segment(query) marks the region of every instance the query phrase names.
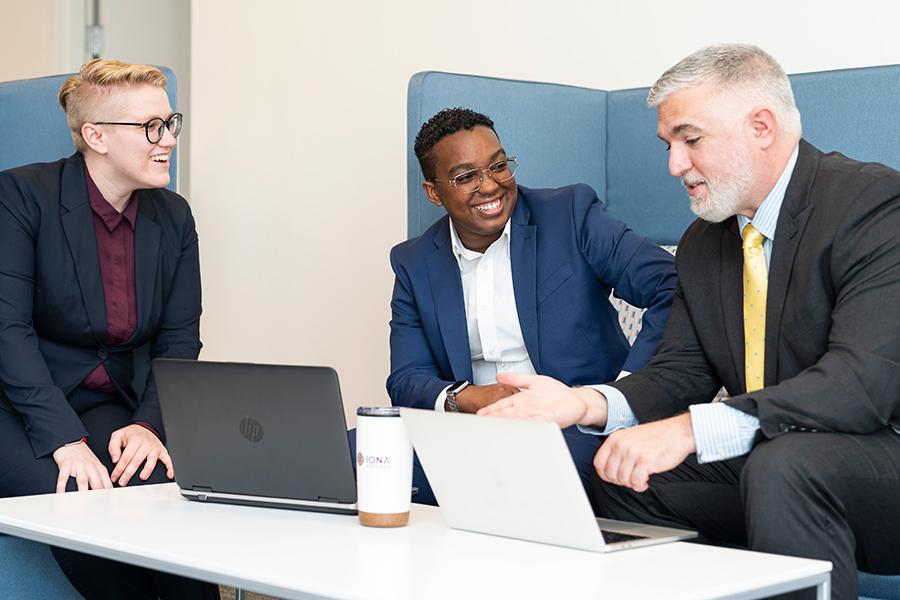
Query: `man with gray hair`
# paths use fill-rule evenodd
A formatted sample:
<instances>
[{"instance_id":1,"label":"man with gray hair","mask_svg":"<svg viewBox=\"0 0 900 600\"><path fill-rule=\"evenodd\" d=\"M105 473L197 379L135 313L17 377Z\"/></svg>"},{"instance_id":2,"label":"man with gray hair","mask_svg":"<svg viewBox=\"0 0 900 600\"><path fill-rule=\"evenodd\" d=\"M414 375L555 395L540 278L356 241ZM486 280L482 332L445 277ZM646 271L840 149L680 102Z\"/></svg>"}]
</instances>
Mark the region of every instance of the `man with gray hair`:
<instances>
[{"instance_id":1,"label":"man with gray hair","mask_svg":"<svg viewBox=\"0 0 900 600\"><path fill-rule=\"evenodd\" d=\"M682 237L676 261L679 283L666 331L654 357L640 372L600 388L569 388L547 377L506 374L497 380L524 390L481 410L482 414L554 420L561 425L603 430L608 422L624 424L607 438L594 458L596 500L604 517L697 529L706 540L763 551L832 560L834 598L857 597L857 568L876 573L900 573L900 501L900 318L895 307L900 291L900 173L879 164L857 162L837 153L824 154L801 138L801 127L789 80L774 59L755 46L729 44L703 48L666 71L651 89L647 104L658 109L658 136L668 145L670 173L683 181L697 219ZM709 402L723 385L731 396L720 402Z\"/></svg>"}]
</instances>

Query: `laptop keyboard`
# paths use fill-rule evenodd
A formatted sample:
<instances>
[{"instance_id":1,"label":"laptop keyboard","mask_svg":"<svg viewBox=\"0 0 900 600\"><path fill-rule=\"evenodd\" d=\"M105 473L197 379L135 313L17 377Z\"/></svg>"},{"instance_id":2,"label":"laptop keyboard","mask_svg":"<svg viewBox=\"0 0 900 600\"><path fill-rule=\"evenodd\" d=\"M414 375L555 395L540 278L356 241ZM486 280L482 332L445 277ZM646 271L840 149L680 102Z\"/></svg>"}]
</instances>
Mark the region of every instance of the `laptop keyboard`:
<instances>
[{"instance_id":1,"label":"laptop keyboard","mask_svg":"<svg viewBox=\"0 0 900 600\"><path fill-rule=\"evenodd\" d=\"M601 533L604 539L607 544L628 541L647 539L647 537L616 532L601 529Z\"/></svg>"}]
</instances>

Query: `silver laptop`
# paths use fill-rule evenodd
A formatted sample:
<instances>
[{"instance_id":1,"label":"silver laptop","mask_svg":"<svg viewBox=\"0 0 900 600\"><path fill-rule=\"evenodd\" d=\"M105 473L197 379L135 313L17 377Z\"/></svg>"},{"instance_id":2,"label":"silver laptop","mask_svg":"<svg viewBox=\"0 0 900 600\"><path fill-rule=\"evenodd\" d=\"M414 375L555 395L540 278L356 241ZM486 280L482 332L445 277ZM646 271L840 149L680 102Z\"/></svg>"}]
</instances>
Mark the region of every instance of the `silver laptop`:
<instances>
[{"instance_id":1,"label":"silver laptop","mask_svg":"<svg viewBox=\"0 0 900 600\"><path fill-rule=\"evenodd\" d=\"M446 520L453 528L599 552L607 552L687 539L697 536L697 532L595 518L588 499L559 427L554 423L516 420L413 409L400 409L412 442Z\"/></svg>"},{"instance_id":2,"label":"silver laptop","mask_svg":"<svg viewBox=\"0 0 900 600\"><path fill-rule=\"evenodd\" d=\"M167 440L167 447L173 459L177 482L183 496L191 500L352 514L356 514L356 485L337 373L332 368L320 367L208 362L157 358L152 364Z\"/></svg>"}]
</instances>

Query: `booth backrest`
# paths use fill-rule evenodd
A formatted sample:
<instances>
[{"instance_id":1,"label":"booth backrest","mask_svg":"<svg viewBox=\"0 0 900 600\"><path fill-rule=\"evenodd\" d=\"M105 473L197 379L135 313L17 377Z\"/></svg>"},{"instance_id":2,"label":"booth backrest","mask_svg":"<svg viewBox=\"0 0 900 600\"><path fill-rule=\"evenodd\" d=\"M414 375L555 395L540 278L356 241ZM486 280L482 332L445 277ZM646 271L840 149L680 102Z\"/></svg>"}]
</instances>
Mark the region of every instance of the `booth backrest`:
<instances>
[{"instance_id":1,"label":"booth backrest","mask_svg":"<svg viewBox=\"0 0 900 600\"><path fill-rule=\"evenodd\" d=\"M647 87L609 92L569 86L436 72L420 72L410 79L408 91L408 237L417 236L444 213L428 202L421 188L422 176L411 146L422 123L443 108L462 106L490 115L506 149L521 160L516 181L528 187L555 187L581 181L594 187L612 215L661 244L676 244L693 217L680 182L668 174L665 145L656 137L656 112L646 107ZM878 161L900 170L900 65L894 65L791 75L791 80L802 117L805 138L822 151L836 150L859 160Z\"/></svg>"}]
</instances>

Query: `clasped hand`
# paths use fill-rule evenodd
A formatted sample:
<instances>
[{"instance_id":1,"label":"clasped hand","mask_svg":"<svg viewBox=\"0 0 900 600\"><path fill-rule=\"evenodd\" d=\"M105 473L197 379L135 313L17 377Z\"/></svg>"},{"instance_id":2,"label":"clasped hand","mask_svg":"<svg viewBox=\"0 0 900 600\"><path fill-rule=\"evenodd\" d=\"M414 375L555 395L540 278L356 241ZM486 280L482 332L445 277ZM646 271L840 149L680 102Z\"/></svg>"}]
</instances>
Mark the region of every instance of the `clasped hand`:
<instances>
[{"instance_id":1,"label":"clasped hand","mask_svg":"<svg viewBox=\"0 0 900 600\"><path fill-rule=\"evenodd\" d=\"M106 468L85 442L59 447L52 455L59 469L56 492L60 493L65 492L69 477L75 477L78 491L93 489L112 488L115 482L124 488L143 464L139 477L142 481L149 478L158 462L162 462L167 468L168 479L174 479L174 471L171 459L165 447L156 435L141 425L131 424L113 432L110 438L108 449L112 461L115 465L112 473L108 473Z\"/></svg>"}]
</instances>

